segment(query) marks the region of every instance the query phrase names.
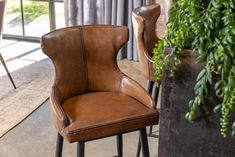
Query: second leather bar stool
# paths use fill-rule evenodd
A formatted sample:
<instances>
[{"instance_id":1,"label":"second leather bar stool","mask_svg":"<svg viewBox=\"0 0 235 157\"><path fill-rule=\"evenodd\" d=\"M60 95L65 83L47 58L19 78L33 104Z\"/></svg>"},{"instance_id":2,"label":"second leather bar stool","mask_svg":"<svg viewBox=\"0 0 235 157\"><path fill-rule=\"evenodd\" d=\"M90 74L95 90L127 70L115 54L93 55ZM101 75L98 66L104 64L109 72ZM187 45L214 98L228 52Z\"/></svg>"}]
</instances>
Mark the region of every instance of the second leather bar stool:
<instances>
[{"instance_id":1,"label":"second leather bar stool","mask_svg":"<svg viewBox=\"0 0 235 157\"><path fill-rule=\"evenodd\" d=\"M132 19L135 37L137 42L137 48L139 59L140 65L140 69L142 73L148 81L148 83L146 89L151 96L152 94L153 100L154 98L155 103L157 103L159 91L159 87L154 84L155 81L154 76L153 62L152 60L153 54L152 52L155 45L160 39L156 36L156 23L161 13L161 9L159 4L152 4L150 5L142 6L134 9L132 13ZM137 157L139 157L141 146L139 141L137 152ZM153 126L150 127L150 132L148 133L152 134L152 128Z\"/></svg>"},{"instance_id":2,"label":"second leather bar stool","mask_svg":"<svg viewBox=\"0 0 235 157\"><path fill-rule=\"evenodd\" d=\"M145 77L148 80L147 91L151 94L154 89L153 90L154 81L155 83L153 64L153 59L152 61L153 54L152 52L155 45L160 39L157 36L155 32L156 32L156 23L161 13L161 9L159 4L152 4L150 5L142 6L134 9L132 13L132 19L135 37L136 38L138 55L139 56L140 68L141 72ZM154 95L152 96L158 96L156 95L158 94ZM157 98L154 99L157 100Z\"/></svg>"}]
</instances>

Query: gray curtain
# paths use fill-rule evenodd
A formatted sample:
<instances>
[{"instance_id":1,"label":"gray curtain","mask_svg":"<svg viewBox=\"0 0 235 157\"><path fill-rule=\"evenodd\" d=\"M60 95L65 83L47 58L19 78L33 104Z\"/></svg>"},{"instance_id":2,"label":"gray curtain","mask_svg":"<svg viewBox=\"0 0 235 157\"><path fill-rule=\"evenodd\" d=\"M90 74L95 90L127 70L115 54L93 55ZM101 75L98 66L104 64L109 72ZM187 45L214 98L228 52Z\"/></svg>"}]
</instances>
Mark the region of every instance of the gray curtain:
<instances>
[{"instance_id":1,"label":"gray curtain","mask_svg":"<svg viewBox=\"0 0 235 157\"><path fill-rule=\"evenodd\" d=\"M137 7L143 5L151 4L155 0L65 0L65 13L66 25L69 26L77 25L96 24L104 24L121 25L125 25L129 27L129 40L126 46L121 50L120 51L118 55L118 59L127 58L130 60L134 60L137 61L138 59L136 44L135 39L133 33L132 23L131 18L132 10Z\"/></svg>"}]
</instances>

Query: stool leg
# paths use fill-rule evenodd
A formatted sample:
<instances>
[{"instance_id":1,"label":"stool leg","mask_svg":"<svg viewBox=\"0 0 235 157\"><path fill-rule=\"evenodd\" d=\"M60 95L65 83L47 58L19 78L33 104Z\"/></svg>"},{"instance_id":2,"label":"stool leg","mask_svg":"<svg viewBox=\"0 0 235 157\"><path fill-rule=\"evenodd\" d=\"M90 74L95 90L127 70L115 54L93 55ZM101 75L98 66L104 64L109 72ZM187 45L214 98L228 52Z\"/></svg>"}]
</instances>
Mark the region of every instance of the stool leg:
<instances>
[{"instance_id":1,"label":"stool leg","mask_svg":"<svg viewBox=\"0 0 235 157\"><path fill-rule=\"evenodd\" d=\"M123 138L122 134L118 134L117 137L117 153L118 157L123 157Z\"/></svg>"},{"instance_id":2,"label":"stool leg","mask_svg":"<svg viewBox=\"0 0 235 157\"><path fill-rule=\"evenodd\" d=\"M152 97L155 103L157 103L159 92L159 87L155 85L153 87ZM149 134L152 134L153 125L150 126Z\"/></svg>"},{"instance_id":3,"label":"stool leg","mask_svg":"<svg viewBox=\"0 0 235 157\"><path fill-rule=\"evenodd\" d=\"M152 91L154 91L153 88L155 85L154 86L154 81L152 81L148 80L146 89L150 96L151 94L152 96ZM140 155L141 147L141 143L139 138L137 149L136 157L139 157ZM152 128L152 127L153 126L149 127Z\"/></svg>"},{"instance_id":4,"label":"stool leg","mask_svg":"<svg viewBox=\"0 0 235 157\"><path fill-rule=\"evenodd\" d=\"M15 90L16 88L16 87L12 77L9 71L3 58L0 52L0 59L6 72L7 72L7 74L14 88Z\"/></svg>"},{"instance_id":5,"label":"stool leg","mask_svg":"<svg viewBox=\"0 0 235 157\"><path fill-rule=\"evenodd\" d=\"M157 103L159 92L159 86L155 85L153 86L152 97L155 102L156 103Z\"/></svg>"},{"instance_id":6,"label":"stool leg","mask_svg":"<svg viewBox=\"0 0 235 157\"><path fill-rule=\"evenodd\" d=\"M77 142L77 157L84 157L85 151L85 142L83 141L79 141L81 142Z\"/></svg>"},{"instance_id":7,"label":"stool leg","mask_svg":"<svg viewBox=\"0 0 235 157\"><path fill-rule=\"evenodd\" d=\"M139 157L140 156L141 146L141 142L139 137L137 149L136 157Z\"/></svg>"},{"instance_id":8,"label":"stool leg","mask_svg":"<svg viewBox=\"0 0 235 157\"><path fill-rule=\"evenodd\" d=\"M63 138L58 132L57 137L56 151L55 157L62 157L63 142Z\"/></svg>"},{"instance_id":9,"label":"stool leg","mask_svg":"<svg viewBox=\"0 0 235 157\"><path fill-rule=\"evenodd\" d=\"M142 151L143 157L150 157L149 152L149 148L148 144L147 133L146 128L141 128L140 131L140 138L142 149Z\"/></svg>"},{"instance_id":10,"label":"stool leg","mask_svg":"<svg viewBox=\"0 0 235 157\"><path fill-rule=\"evenodd\" d=\"M149 134L152 134L153 126L152 124L150 127Z\"/></svg>"},{"instance_id":11,"label":"stool leg","mask_svg":"<svg viewBox=\"0 0 235 157\"><path fill-rule=\"evenodd\" d=\"M152 81L148 80L147 87L146 88L147 92L151 95L154 83L154 81Z\"/></svg>"},{"instance_id":12,"label":"stool leg","mask_svg":"<svg viewBox=\"0 0 235 157\"><path fill-rule=\"evenodd\" d=\"M148 80L146 89L150 96L152 94L154 83L154 81L152 81ZM137 149L136 157L139 157L140 155L141 147L141 143L139 138Z\"/></svg>"}]
</instances>

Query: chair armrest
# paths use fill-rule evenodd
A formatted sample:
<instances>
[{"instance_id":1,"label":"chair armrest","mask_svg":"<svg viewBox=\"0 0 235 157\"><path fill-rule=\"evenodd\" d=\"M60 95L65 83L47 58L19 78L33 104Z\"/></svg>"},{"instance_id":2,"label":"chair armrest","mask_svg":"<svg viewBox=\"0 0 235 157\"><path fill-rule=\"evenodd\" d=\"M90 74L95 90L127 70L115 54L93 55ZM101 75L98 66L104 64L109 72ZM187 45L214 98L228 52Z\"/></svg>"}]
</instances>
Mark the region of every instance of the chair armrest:
<instances>
[{"instance_id":1,"label":"chair armrest","mask_svg":"<svg viewBox=\"0 0 235 157\"><path fill-rule=\"evenodd\" d=\"M51 115L53 122L55 125L55 126L60 133L62 133L65 127L69 125L69 120L65 113L64 112L61 106L61 104L57 96L56 96L54 87L53 86L52 91L50 98L51 110Z\"/></svg>"},{"instance_id":2,"label":"chair armrest","mask_svg":"<svg viewBox=\"0 0 235 157\"><path fill-rule=\"evenodd\" d=\"M123 74L122 79L121 77L121 81L120 88L121 92L132 97L136 99L145 105L150 108L155 108L155 103L151 97L143 87L138 83L132 79L127 76Z\"/></svg>"}]
</instances>

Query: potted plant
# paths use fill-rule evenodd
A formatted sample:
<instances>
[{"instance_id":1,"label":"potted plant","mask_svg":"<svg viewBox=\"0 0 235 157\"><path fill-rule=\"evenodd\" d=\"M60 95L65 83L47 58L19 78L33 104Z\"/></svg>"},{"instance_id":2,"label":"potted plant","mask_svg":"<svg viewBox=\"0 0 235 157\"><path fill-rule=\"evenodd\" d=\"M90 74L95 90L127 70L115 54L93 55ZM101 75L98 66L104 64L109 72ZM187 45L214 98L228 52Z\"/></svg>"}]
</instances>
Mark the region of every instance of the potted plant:
<instances>
[{"instance_id":1,"label":"potted plant","mask_svg":"<svg viewBox=\"0 0 235 157\"><path fill-rule=\"evenodd\" d=\"M156 44L156 48L153 50L154 56L153 58L156 77L157 80L162 80L163 91L162 98L160 130L160 140L159 157L172 156L182 157L189 156L203 156L210 157L234 156L235 150L235 139L229 137L225 139L228 135L235 138L235 120L234 116L235 106L235 0L175 0L170 15L167 27L168 32L164 40ZM182 143L186 148L182 151ZM189 122L194 124L187 123L185 119ZM181 118L183 114L185 118Z\"/></svg>"}]
</instances>

